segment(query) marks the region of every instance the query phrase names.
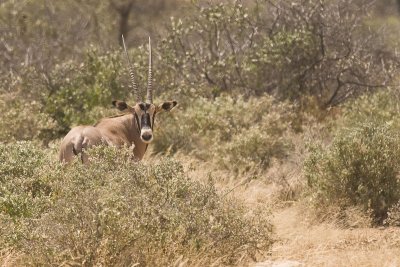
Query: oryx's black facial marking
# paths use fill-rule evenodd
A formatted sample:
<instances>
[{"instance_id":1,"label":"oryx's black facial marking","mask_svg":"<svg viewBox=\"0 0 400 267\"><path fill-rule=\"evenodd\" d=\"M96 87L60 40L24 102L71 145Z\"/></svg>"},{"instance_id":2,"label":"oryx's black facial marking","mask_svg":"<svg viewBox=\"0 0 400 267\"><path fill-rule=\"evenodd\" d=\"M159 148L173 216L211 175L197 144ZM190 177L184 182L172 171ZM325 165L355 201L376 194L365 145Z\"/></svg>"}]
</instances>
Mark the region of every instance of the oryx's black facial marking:
<instances>
[{"instance_id":1,"label":"oryx's black facial marking","mask_svg":"<svg viewBox=\"0 0 400 267\"><path fill-rule=\"evenodd\" d=\"M146 111L150 109L151 104L147 103L140 103L138 104L140 108L142 111Z\"/></svg>"},{"instance_id":2,"label":"oryx's black facial marking","mask_svg":"<svg viewBox=\"0 0 400 267\"><path fill-rule=\"evenodd\" d=\"M151 125L152 124L150 118L150 114L148 113L144 113L141 118L141 124L142 128L152 128Z\"/></svg>"},{"instance_id":3,"label":"oryx's black facial marking","mask_svg":"<svg viewBox=\"0 0 400 267\"><path fill-rule=\"evenodd\" d=\"M134 112L134 118L135 116L134 122L135 122L137 126L137 130L140 136L141 126L140 121L138 116L136 112Z\"/></svg>"},{"instance_id":4,"label":"oryx's black facial marking","mask_svg":"<svg viewBox=\"0 0 400 267\"><path fill-rule=\"evenodd\" d=\"M153 130L154 118L155 118L156 108L154 104L147 103L143 102L138 102L134 108L135 119L138 127L138 132L142 141L146 143L150 143L152 141L153 137L152 128Z\"/></svg>"}]
</instances>

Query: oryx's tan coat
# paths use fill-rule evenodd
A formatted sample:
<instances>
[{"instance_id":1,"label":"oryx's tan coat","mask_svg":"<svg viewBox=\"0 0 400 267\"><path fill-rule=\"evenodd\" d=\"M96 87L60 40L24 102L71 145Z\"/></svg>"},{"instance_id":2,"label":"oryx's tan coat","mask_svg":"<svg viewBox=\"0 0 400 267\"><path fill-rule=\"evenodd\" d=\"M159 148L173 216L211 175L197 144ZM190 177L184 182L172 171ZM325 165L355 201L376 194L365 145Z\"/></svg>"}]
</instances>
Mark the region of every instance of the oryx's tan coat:
<instances>
[{"instance_id":1,"label":"oryx's tan coat","mask_svg":"<svg viewBox=\"0 0 400 267\"><path fill-rule=\"evenodd\" d=\"M136 103L132 107L122 101L113 101L113 105L117 107L120 111L125 111L129 113L103 119L94 126L79 126L75 127L66 135L61 144L59 158L61 162L70 162L75 155L80 155L82 162L88 162L88 158L85 153L85 149L97 145L112 145L118 147L125 145L133 148L134 159L141 160L146 152L147 146L153 139L153 128L155 115L161 111L169 111L178 104L176 101L167 101L157 106L153 105L152 82L152 61L150 37L149 40L149 63L148 80L147 97L146 102L142 102L140 99L133 69L125 45L124 38L123 43L129 66L129 71Z\"/></svg>"},{"instance_id":2,"label":"oryx's tan coat","mask_svg":"<svg viewBox=\"0 0 400 267\"><path fill-rule=\"evenodd\" d=\"M94 126L78 126L73 128L66 136L63 140L61 145L59 159L63 162L70 162L74 156L80 154L83 162L86 163L88 159L83 150L90 147L90 146L103 144L108 145L113 145L119 147L125 145L129 147L133 146L133 154L136 159L141 160L145 153L147 146L140 138L134 116L133 114L126 114L121 116L102 119L99 123Z\"/></svg>"}]
</instances>

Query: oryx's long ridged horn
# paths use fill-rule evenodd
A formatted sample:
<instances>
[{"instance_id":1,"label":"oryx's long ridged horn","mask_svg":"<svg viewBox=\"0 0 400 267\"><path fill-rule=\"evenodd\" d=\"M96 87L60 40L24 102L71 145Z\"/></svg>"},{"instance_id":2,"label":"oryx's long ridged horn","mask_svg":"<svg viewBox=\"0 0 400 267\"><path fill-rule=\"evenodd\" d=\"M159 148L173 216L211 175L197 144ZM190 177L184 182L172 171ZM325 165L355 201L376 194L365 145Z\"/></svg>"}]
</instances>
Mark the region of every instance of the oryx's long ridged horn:
<instances>
[{"instance_id":1,"label":"oryx's long ridged horn","mask_svg":"<svg viewBox=\"0 0 400 267\"><path fill-rule=\"evenodd\" d=\"M148 46L149 52L149 63L148 76L148 80L147 97L147 101L148 103L152 103L153 101L152 82L152 55L151 40L149 36L149 42Z\"/></svg>"},{"instance_id":2,"label":"oryx's long ridged horn","mask_svg":"<svg viewBox=\"0 0 400 267\"><path fill-rule=\"evenodd\" d=\"M132 88L134 96L136 102L140 102L141 101L139 95L137 84L136 85L135 79L134 70L129 58L129 56L126 47L124 39L124 37L122 34L122 38L124 49L126 56L128 64L129 72L131 80L132 86Z\"/></svg>"}]
</instances>

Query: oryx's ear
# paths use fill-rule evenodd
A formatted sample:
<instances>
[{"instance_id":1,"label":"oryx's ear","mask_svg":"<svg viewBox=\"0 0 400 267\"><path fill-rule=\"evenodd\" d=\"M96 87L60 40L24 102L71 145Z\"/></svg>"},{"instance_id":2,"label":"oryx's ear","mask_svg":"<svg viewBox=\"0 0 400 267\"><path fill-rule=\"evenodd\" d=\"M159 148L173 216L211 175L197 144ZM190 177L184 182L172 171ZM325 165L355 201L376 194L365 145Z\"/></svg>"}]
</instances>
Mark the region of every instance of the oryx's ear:
<instances>
[{"instance_id":1,"label":"oryx's ear","mask_svg":"<svg viewBox=\"0 0 400 267\"><path fill-rule=\"evenodd\" d=\"M128 104L126 102L117 100L113 100L115 101L112 101L112 103L118 110L123 111L129 108Z\"/></svg>"},{"instance_id":2,"label":"oryx's ear","mask_svg":"<svg viewBox=\"0 0 400 267\"><path fill-rule=\"evenodd\" d=\"M174 108L177 104L177 101L168 101L164 102L158 106L157 105L156 112L165 111L169 111Z\"/></svg>"}]
</instances>

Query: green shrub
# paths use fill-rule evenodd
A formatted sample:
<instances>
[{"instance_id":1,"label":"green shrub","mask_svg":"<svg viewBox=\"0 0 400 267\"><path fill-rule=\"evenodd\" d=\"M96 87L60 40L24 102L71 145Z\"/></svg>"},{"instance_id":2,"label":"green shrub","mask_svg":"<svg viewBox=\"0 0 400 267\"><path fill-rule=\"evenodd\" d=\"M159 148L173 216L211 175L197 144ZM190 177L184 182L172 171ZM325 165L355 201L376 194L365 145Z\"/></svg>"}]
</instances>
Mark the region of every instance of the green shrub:
<instances>
[{"instance_id":1,"label":"green shrub","mask_svg":"<svg viewBox=\"0 0 400 267\"><path fill-rule=\"evenodd\" d=\"M49 137L59 137L67 133L71 126L75 124L84 124L93 123L99 118L94 118L90 116L92 110L99 106L111 107L111 101L115 98L120 98L127 90L124 89L119 79L122 63L118 53L112 53L100 54L96 49L92 49L87 52L83 63L79 65L75 62L65 62L56 66L46 79L47 79L45 87L47 92L41 96L43 107L43 112L47 114L56 122L56 126L47 130L54 132Z\"/></svg>"},{"instance_id":2,"label":"green shrub","mask_svg":"<svg viewBox=\"0 0 400 267\"><path fill-rule=\"evenodd\" d=\"M111 101L117 99L125 99L130 97L130 88L124 87L130 75L122 75L123 71L122 65L123 61L120 57L120 51L102 53L98 49L91 47L84 55L82 61L67 61L55 66L49 73L42 73L37 70L28 68L22 73L21 90L13 94L7 93L0 95L0 110L4 116L0 124L0 139L6 141L39 139L47 143L56 138L62 137L74 126L78 124L93 124L102 117L116 113L111 108Z\"/></svg>"},{"instance_id":3,"label":"green shrub","mask_svg":"<svg viewBox=\"0 0 400 267\"><path fill-rule=\"evenodd\" d=\"M30 217L34 218L38 216L47 200L47 197L50 192L50 188L48 184L48 176L37 176L38 173L41 173L42 165L46 163L47 158L45 152L37 148L37 146L30 142L18 142L14 143L4 144L0 143L0 213L8 215L12 217Z\"/></svg>"},{"instance_id":4,"label":"green shrub","mask_svg":"<svg viewBox=\"0 0 400 267\"><path fill-rule=\"evenodd\" d=\"M342 103L350 97L389 83L396 77L397 56L387 42L383 31L366 26L370 6L364 1L355 1L335 0L324 3L316 1L248 1L244 2L236 0L229 3L199 3L194 5L194 10L183 19L173 18L169 29L159 48L164 76L159 79L162 88L179 88L186 94L191 94L193 89L200 96L218 96L222 93L238 93L246 96L272 93L280 99L289 99L304 103L307 109L309 96L321 106L325 107Z\"/></svg>"},{"instance_id":5,"label":"green shrub","mask_svg":"<svg viewBox=\"0 0 400 267\"><path fill-rule=\"evenodd\" d=\"M195 264L209 265L216 262L220 264L238 264L254 258L259 251L267 250L271 244L271 226L264 214L249 214L243 205L233 199L221 196L215 188L211 180L206 185L193 181L186 176L180 163L170 159L164 159L153 164L146 164L131 162L129 148L119 150L111 147L98 147L89 151L92 160L90 165L84 166L77 160L68 166L63 166L45 156L52 151L43 151L28 143L21 143L16 145L1 145L2 151L8 150L11 157L3 157L1 170L8 175L6 181L1 180L1 188L12 188L12 184L23 185L30 181L39 181L49 189L41 194L32 195L22 186L6 195L1 192L2 199L22 198L30 205L27 209L35 212L17 214L10 212L2 205L0 211L0 243L21 253L21 264L46 265L76 264L88 266L99 265L107 266L140 264L142 266L170 266L179 261ZM11 166L16 160L21 162L15 171ZM21 164L24 158L30 158L27 164ZM16 203L17 208L27 203Z\"/></svg>"},{"instance_id":6,"label":"green shrub","mask_svg":"<svg viewBox=\"0 0 400 267\"><path fill-rule=\"evenodd\" d=\"M267 169L270 165L272 158L282 159L286 157L291 147L291 144L288 138L280 135L271 135L265 130L257 126L246 129L234 136L231 142L221 145L219 149L215 151L217 158L219 158L224 167L236 171L234 172L261 171Z\"/></svg>"},{"instance_id":7,"label":"green shrub","mask_svg":"<svg viewBox=\"0 0 400 267\"><path fill-rule=\"evenodd\" d=\"M290 149L290 140L285 136L287 132L293 129L297 130L294 122L298 119L291 104L276 101L272 96L265 95L261 97L245 99L241 97L235 98L231 96L223 95L212 100L198 98L189 102L183 110L173 112L172 116L167 116L160 120L160 129L156 128L153 149L157 153L173 152L179 151L197 156L203 159L213 158L227 168L234 166L238 170L246 170L256 166L264 169L268 167L272 157L280 158L284 157Z\"/></svg>"},{"instance_id":8,"label":"green shrub","mask_svg":"<svg viewBox=\"0 0 400 267\"><path fill-rule=\"evenodd\" d=\"M5 95L0 95L0 112L2 115L0 122L0 142L9 142L17 140L30 140L40 138L42 138L43 133L46 129L50 129L56 126L56 125L49 115L41 112L42 106L38 101L32 100L26 100L19 96L17 97L12 97Z\"/></svg>"},{"instance_id":9,"label":"green shrub","mask_svg":"<svg viewBox=\"0 0 400 267\"><path fill-rule=\"evenodd\" d=\"M342 119L339 120L339 124L347 127L363 121L374 121L378 123L386 122L400 130L400 120L398 115L400 111L399 100L400 102L400 94L399 90L392 88L383 89L373 93L365 94L354 100L347 103L342 107L343 113Z\"/></svg>"},{"instance_id":10,"label":"green shrub","mask_svg":"<svg viewBox=\"0 0 400 267\"><path fill-rule=\"evenodd\" d=\"M361 206L366 212L370 212L373 219L378 223L382 223L387 216L388 209L400 200L400 181L398 177L400 169L400 134L388 124L373 122L363 122L341 130L335 137L331 145L327 147L315 146L311 149L311 154L305 163L305 172L311 192L312 197L321 209L327 205L336 205L343 208L351 206Z\"/></svg>"}]
</instances>

